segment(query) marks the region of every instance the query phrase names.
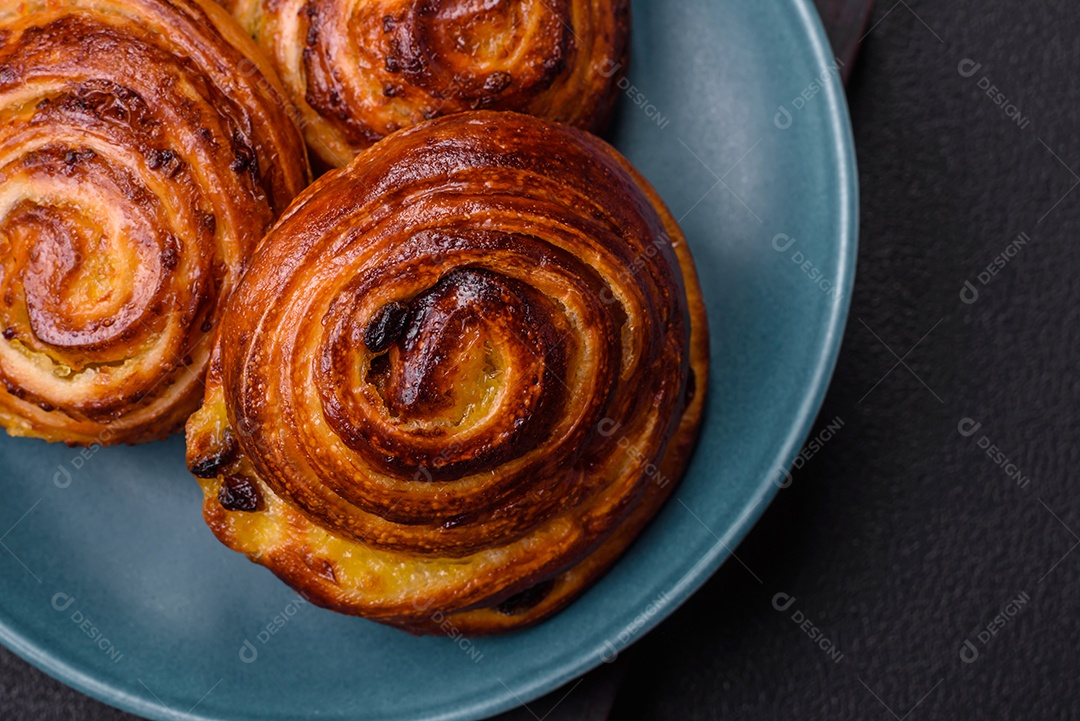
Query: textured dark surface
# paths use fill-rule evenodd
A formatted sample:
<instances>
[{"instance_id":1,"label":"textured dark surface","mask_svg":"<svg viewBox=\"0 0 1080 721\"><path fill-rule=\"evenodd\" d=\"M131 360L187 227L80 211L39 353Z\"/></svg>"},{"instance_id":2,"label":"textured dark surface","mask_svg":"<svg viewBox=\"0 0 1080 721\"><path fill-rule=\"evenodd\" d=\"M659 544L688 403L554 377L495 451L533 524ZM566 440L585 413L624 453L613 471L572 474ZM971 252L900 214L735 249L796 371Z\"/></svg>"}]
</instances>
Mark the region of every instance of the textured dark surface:
<instances>
[{"instance_id":1,"label":"textured dark surface","mask_svg":"<svg viewBox=\"0 0 1080 721\"><path fill-rule=\"evenodd\" d=\"M614 721L676 719L1080 719L1078 672L1080 551L1069 554L1080 533L1080 496L1075 487L1078 418L1077 345L1079 190L1065 197L1080 171L1080 140L1076 132L1080 90L1075 74L1080 7L1074 3L886 2L880 2L849 89L860 167L862 222L856 289L840 361L817 428L838 417L845 425L794 478L736 553L761 581L731 561L682 609L627 654L628 674L613 715ZM838 663L801 631L792 614L802 612L844 654ZM977 276L1022 233L1031 239L985 287ZM978 446L984 435L1031 480L1023 489ZM979 88L980 82L1000 88L1030 122L1021 129ZM1029 598L985 646L976 635L1022 593ZM958 294L967 279L981 292L975 304L964 304ZM962 662L959 651L969 638L980 654L973 663ZM964 417L983 423L970 438L957 431ZM778 592L797 599L784 613L772 606ZM968 78L958 70L965 58L983 65Z\"/></svg>"},{"instance_id":2,"label":"textured dark surface","mask_svg":"<svg viewBox=\"0 0 1080 721\"><path fill-rule=\"evenodd\" d=\"M861 46L860 40L865 37L871 18L874 7L874 0L814 0L836 58L843 63L841 73L846 83L849 77L857 54Z\"/></svg>"},{"instance_id":3,"label":"textured dark surface","mask_svg":"<svg viewBox=\"0 0 1080 721\"><path fill-rule=\"evenodd\" d=\"M1080 389L1073 373L1080 351L1073 324L1080 299L1080 254L1073 239L1080 223L1080 189L1066 197L1080 170L1076 34L1080 33L1080 6L1068 3L885 2L875 8L873 27L851 80L850 95L860 164L862 221L859 267L847 337L818 429L839 417L844 425L795 476L736 554L763 582L733 560L658 630L621 656L615 670L627 669L613 719L951 719L1080 718L1078 671L1080 552L1070 553L1080 533L1080 495L1072 489ZM134 718L82 697L0 650L0 719L107 721ZM986 286L977 276L1023 232L1031 239ZM1031 480L1022 488L978 446L984 435ZM1027 126L1019 128L979 86L984 76L1020 109ZM985 646L976 636L1021 593L1029 598ZM590 676L547 718L592 719L563 708L611 678ZM792 613L802 612L836 647L837 663L799 628ZM965 279L981 292L974 304L960 302ZM957 431L965 417L983 424L970 438ZM558 699L558 694L529 706L541 718ZM969 638L980 656L964 664L959 652ZM796 599L783 613L772 606L778 592ZM965 58L983 65L967 78L957 68Z\"/></svg>"}]
</instances>

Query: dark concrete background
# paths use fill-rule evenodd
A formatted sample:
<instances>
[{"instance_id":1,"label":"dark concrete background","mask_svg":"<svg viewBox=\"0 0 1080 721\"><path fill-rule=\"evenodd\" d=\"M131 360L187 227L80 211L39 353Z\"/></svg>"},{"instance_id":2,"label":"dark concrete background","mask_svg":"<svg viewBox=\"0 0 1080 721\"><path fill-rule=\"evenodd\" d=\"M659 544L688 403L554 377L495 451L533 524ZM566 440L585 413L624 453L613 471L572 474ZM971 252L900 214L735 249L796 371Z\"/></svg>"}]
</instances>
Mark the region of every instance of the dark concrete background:
<instances>
[{"instance_id":1,"label":"dark concrete background","mask_svg":"<svg viewBox=\"0 0 1080 721\"><path fill-rule=\"evenodd\" d=\"M1078 127L1080 5L1073 2L880 1L849 90L860 169L862 223L856 290L839 364L818 424L840 417L845 426L804 466L737 552L761 583L737 563L729 563L687 604L627 654L628 671L613 716L614 721L676 719L1080 719L1080 550L1080 497L1076 476L1080 348L1076 310L1080 304L1080 188L1080 138ZM799 625L804 616L844 656L836 661ZM977 277L1004 252L1008 261L984 286ZM960 300L965 280L980 292L974 304ZM1009 462L1002 467L980 445L995 446ZM979 656L969 663L960 657L969 639ZM985 92L989 85L1008 100L1004 109ZM1020 122L1006 116L1009 103L1020 107Z\"/></svg>"},{"instance_id":2,"label":"dark concrete background","mask_svg":"<svg viewBox=\"0 0 1080 721\"><path fill-rule=\"evenodd\" d=\"M1080 140L1078 134L1080 5L1069 2L880 1L849 89L860 167L862 222L857 283L843 351L818 427L840 417L844 427L805 464L736 553L762 581L730 562L682 609L600 675L590 677L547 718L595 718L613 675L624 674L612 717L616 721L644 719L1080 719L1080 598L1080 499L1073 478L1078 449L1077 313L1080 302L1079 190ZM0 718L22 721L133 719L66 688L0 649ZM978 275L1004 253L1008 262L983 285ZM960 300L966 280L980 293L974 304ZM542 716L558 699L531 705ZM1019 107L1020 123L1005 114L1008 105ZM1004 465L979 446L999 448ZM1006 109L985 92L993 84Z\"/></svg>"}]
</instances>

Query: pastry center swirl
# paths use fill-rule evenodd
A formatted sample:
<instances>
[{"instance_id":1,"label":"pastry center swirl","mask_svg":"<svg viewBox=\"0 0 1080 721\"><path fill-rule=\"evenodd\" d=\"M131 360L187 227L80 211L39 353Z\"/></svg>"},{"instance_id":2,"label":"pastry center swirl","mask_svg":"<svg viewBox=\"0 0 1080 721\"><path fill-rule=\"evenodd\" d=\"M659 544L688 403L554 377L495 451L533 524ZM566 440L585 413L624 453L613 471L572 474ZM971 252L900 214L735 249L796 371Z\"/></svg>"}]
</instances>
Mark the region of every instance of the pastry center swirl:
<instances>
[{"instance_id":1,"label":"pastry center swirl","mask_svg":"<svg viewBox=\"0 0 1080 721\"><path fill-rule=\"evenodd\" d=\"M568 6L564 0L416 0L403 13L386 15L381 22L387 40L385 66L387 71L399 74L411 84L426 89L435 96L475 99L505 92L526 97L548 89L555 77L565 69L575 48Z\"/></svg>"},{"instance_id":2,"label":"pastry center swirl","mask_svg":"<svg viewBox=\"0 0 1080 721\"><path fill-rule=\"evenodd\" d=\"M239 427L260 429L239 438L263 479L279 494L346 534L386 548L467 554L520 536L591 490L580 482L584 467L601 448L596 430L619 386L621 319L600 291L603 281L585 263L541 238L495 231L428 229L402 237L346 272L330 271L297 285L283 297L301 302L268 308L282 332L256 349L260 359L245 364L243 402L237 409ZM282 365L290 370L284 375L262 372ZM300 317L319 317L319 323L301 323Z\"/></svg>"},{"instance_id":3,"label":"pastry center swirl","mask_svg":"<svg viewBox=\"0 0 1080 721\"><path fill-rule=\"evenodd\" d=\"M687 309L672 247L659 217L619 161L585 134L520 116L485 113L458 116L397 134L387 141L392 154L373 149L346 170L333 174L276 228L274 237L287 239L262 244L228 309L233 331L219 335L221 399L245 465L275 495L334 534L385 551L458 559L510 544L563 519L568 510L614 504L597 513L596 529L614 522L640 496L685 404Z\"/></svg>"},{"instance_id":4,"label":"pastry center swirl","mask_svg":"<svg viewBox=\"0 0 1080 721\"><path fill-rule=\"evenodd\" d=\"M20 199L0 220L0 250L2 257L3 318L8 334L28 345L40 346L56 360L69 355L65 360L78 366L73 353L93 354L98 361L123 360L131 351L124 343L154 330L164 309L165 281L181 262L181 243L173 233L153 224L153 218L130 209L125 219L82 212L75 186L46 203ZM29 322L29 333L19 328Z\"/></svg>"},{"instance_id":5,"label":"pastry center swirl","mask_svg":"<svg viewBox=\"0 0 1080 721\"><path fill-rule=\"evenodd\" d=\"M453 271L406 304L396 301L380 308L370 320L359 314L345 320L326 346L321 363L332 372L320 375L325 417L347 446L386 473L419 480L455 480L480 468L522 456L544 441L563 405L566 388L566 323L552 303L523 282L482 269L467 268ZM376 350L388 344L387 324L397 337L381 353L355 338L377 339Z\"/></svg>"},{"instance_id":6,"label":"pastry center swirl","mask_svg":"<svg viewBox=\"0 0 1080 721\"><path fill-rule=\"evenodd\" d=\"M204 0L148 0L97 3L27 0L6 5L0 16L0 422L9 432L83 444L139 442L169 435L197 407L220 303L237 283L244 262L277 215L309 179L300 135L280 91L248 54L257 50L219 7Z\"/></svg>"}]
</instances>

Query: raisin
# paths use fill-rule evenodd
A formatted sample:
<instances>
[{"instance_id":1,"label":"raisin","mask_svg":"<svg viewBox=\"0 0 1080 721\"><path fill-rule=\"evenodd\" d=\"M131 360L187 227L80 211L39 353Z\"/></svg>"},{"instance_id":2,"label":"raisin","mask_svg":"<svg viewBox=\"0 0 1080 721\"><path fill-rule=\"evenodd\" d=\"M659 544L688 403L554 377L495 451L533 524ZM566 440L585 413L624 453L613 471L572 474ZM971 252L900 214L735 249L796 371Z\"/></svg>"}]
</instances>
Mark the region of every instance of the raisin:
<instances>
[{"instance_id":1,"label":"raisin","mask_svg":"<svg viewBox=\"0 0 1080 721\"><path fill-rule=\"evenodd\" d=\"M554 579L549 579L524 590L506 599L494 607L499 613L512 616L523 613L535 607L548 596L554 586Z\"/></svg>"},{"instance_id":2,"label":"raisin","mask_svg":"<svg viewBox=\"0 0 1080 721\"><path fill-rule=\"evenodd\" d=\"M150 151L148 158L148 167L153 170L171 165L176 159L176 155L174 151L167 149L162 150L156 149Z\"/></svg>"},{"instance_id":3,"label":"raisin","mask_svg":"<svg viewBox=\"0 0 1080 721\"><path fill-rule=\"evenodd\" d=\"M261 500L261 496L257 488L250 480L237 476L229 476L223 483L218 495L219 504L228 511L240 511L251 512L257 510Z\"/></svg>"},{"instance_id":4,"label":"raisin","mask_svg":"<svg viewBox=\"0 0 1080 721\"><path fill-rule=\"evenodd\" d=\"M190 464L189 469L194 476L201 478L212 478L217 476L222 468L232 462L235 458L237 447L236 441L230 432L226 431L219 447L213 455L197 459Z\"/></svg>"},{"instance_id":5,"label":"raisin","mask_svg":"<svg viewBox=\"0 0 1080 721\"><path fill-rule=\"evenodd\" d=\"M409 323L410 310L408 306L395 301L387 304L378 310L365 329L363 335L364 344L372 353L380 353L390 347L403 334Z\"/></svg>"}]
</instances>

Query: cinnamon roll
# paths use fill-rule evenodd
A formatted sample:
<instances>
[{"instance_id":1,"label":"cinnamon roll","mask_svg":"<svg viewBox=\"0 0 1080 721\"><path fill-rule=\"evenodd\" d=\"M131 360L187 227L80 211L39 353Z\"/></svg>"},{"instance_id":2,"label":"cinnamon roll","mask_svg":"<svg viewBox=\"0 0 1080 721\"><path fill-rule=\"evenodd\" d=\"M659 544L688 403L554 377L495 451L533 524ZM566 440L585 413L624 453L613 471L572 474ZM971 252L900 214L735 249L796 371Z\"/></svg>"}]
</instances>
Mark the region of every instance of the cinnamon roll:
<instances>
[{"instance_id":1,"label":"cinnamon roll","mask_svg":"<svg viewBox=\"0 0 1080 721\"><path fill-rule=\"evenodd\" d=\"M565 605L613 562L651 518L682 473L696 438L707 381L708 341L704 307L691 256L678 225L652 188L612 147L588 133L515 113L480 111L434 120L386 138L345 169L328 173L299 197L259 247L226 310L209 371L204 405L187 423L188 465L204 486L204 517L221 542L266 566L314 603L421 633L493 633L535 622Z\"/></svg>"},{"instance_id":2,"label":"cinnamon roll","mask_svg":"<svg viewBox=\"0 0 1080 721\"><path fill-rule=\"evenodd\" d=\"M229 294L257 241L310 178L302 136L274 72L228 14L210 0L25 0L0 4L0 383L0 423L9 433L77 444L133 443L159 438L179 429L198 404L221 300Z\"/></svg>"},{"instance_id":3,"label":"cinnamon roll","mask_svg":"<svg viewBox=\"0 0 1080 721\"><path fill-rule=\"evenodd\" d=\"M342 167L358 152L392 132L438 116L484 108L527 113L597 132L605 125L626 66L630 18L628 0L221 0L270 57L300 113L309 147L327 166Z\"/></svg>"}]
</instances>

